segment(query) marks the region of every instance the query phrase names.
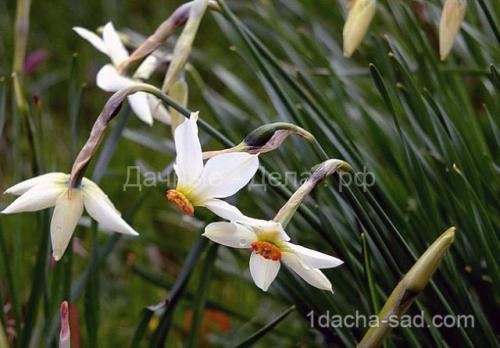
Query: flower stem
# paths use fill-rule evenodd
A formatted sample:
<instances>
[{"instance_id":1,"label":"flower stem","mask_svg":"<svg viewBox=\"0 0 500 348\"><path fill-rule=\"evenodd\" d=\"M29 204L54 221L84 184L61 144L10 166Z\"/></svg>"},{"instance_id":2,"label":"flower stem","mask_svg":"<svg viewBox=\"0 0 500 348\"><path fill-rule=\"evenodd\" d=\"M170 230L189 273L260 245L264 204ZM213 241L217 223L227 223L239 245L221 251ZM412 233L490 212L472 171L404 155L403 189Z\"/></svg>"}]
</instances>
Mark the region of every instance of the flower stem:
<instances>
[{"instance_id":1,"label":"flower stem","mask_svg":"<svg viewBox=\"0 0 500 348\"><path fill-rule=\"evenodd\" d=\"M288 224L298 208L314 188L326 178L334 173L338 170L347 171L351 171L352 169L350 165L342 160L332 159L325 161L313 168L313 172L306 182L301 185L278 212L273 220L282 224L284 228Z\"/></svg>"},{"instance_id":2,"label":"flower stem","mask_svg":"<svg viewBox=\"0 0 500 348\"><path fill-rule=\"evenodd\" d=\"M381 345L383 340L390 331L391 327L390 323L394 315L399 319L408 309L425 287L440 264L444 256L453 242L455 233L455 227L450 227L430 246L398 284L391 294L378 315L377 325L370 328L359 343L358 347L377 347Z\"/></svg>"}]
</instances>

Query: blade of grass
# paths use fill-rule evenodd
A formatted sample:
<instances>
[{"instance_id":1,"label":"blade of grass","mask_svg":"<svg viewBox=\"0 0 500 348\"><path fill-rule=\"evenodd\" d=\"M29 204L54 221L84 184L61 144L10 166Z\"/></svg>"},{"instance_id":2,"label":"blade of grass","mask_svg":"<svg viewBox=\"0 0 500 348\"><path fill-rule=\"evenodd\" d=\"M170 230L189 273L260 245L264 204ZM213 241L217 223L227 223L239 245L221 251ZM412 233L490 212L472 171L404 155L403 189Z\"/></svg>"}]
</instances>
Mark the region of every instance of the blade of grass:
<instances>
[{"instance_id":1,"label":"blade of grass","mask_svg":"<svg viewBox=\"0 0 500 348\"><path fill-rule=\"evenodd\" d=\"M149 307L143 309L141 319L136 329L132 338L130 347L133 348L139 347L141 341L148 327L149 323L151 319L155 313L155 310L151 309Z\"/></svg>"},{"instance_id":2,"label":"blade of grass","mask_svg":"<svg viewBox=\"0 0 500 348\"><path fill-rule=\"evenodd\" d=\"M170 293L165 311L162 315L158 326L154 333L150 343L150 347L154 347L156 348L164 346L171 324L173 313L179 300L181 299L185 290L193 269L197 262L201 254L208 244L208 240L204 237L200 235L192 247Z\"/></svg>"},{"instance_id":3,"label":"blade of grass","mask_svg":"<svg viewBox=\"0 0 500 348\"><path fill-rule=\"evenodd\" d=\"M491 28L496 38L498 43L500 44L500 31L496 23L495 18L499 19L498 18L492 14L487 4L484 0L478 0L479 5L486 16L486 17Z\"/></svg>"},{"instance_id":4,"label":"blade of grass","mask_svg":"<svg viewBox=\"0 0 500 348\"><path fill-rule=\"evenodd\" d=\"M371 302L373 312L376 313L379 311L380 307L374 281L372 270L371 261L368 248L368 244L364 233L361 233L362 247L365 275Z\"/></svg>"},{"instance_id":5,"label":"blade of grass","mask_svg":"<svg viewBox=\"0 0 500 348\"><path fill-rule=\"evenodd\" d=\"M77 154L79 139L79 132L78 125L81 114L85 91L85 84L80 84L78 78L78 69L79 59L77 54L73 54L71 61L69 74L68 95L68 100L70 120L71 146L71 150L72 158L75 158Z\"/></svg>"},{"instance_id":6,"label":"blade of grass","mask_svg":"<svg viewBox=\"0 0 500 348\"><path fill-rule=\"evenodd\" d=\"M4 77L0 77L0 136L4 135L3 134L5 124L6 116L6 101L7 91L6 87L5 78Z\"/></svg>"},{"instance_id":7,"label":"blade of grass","mask_svg":"<svg viewBox=\"0 0 500 348\"><path fill-rule=\"evenodd\" d=\"M49 215L48 211L40 212L40 241L38 245L38 253L33 273L31 290L27 305L23 329L21 334L20 345L22 348L27 347L30 345L31 338L38 310L38 304L43 295L45 289L47 270L49 255Z\"/></svg>"},{"instance_id":8,"label":"blade of grass","mask_svg":"<svg viewBox=\"0 0 500 348\"><path fill-rule=\"evenodd\" d=\"M291 312L295 310L295 305L292 305L262 328L235 346L235 348L239 348L250 347L260 340L264 336L274 329L274 327L284 320Z\"/></svg>"},{"instance_id":9,"label":"blade of grass","mask_svg":"<svg viewBox=\"0 0 500 348\"><path fill-rule=\"evenodd\" d=\"M214 243L210 243L204 261L199 282L198 288L193 305L193 310L190 333L186 347L191 347L193 348L198 347L200 334L205 306L207 300L210 282L215 265L216 257L217 259L218 244Z\"/></svg>"},{"instance_id":10,"label":"blade of grass","mask_svg":"<svg viewBox=\"0 0 500 348\"><path fill-rule=\"evenodd\" d=\"M94 347L98 347L99 310L99 281L98 262L99 253L97 235L97 223L93 221L91 229L91 253L89 263L89 275L86 287L84 304L85 302L85 315L87 331L87 335L89 346Z\"/></svg>"}]
</instances>

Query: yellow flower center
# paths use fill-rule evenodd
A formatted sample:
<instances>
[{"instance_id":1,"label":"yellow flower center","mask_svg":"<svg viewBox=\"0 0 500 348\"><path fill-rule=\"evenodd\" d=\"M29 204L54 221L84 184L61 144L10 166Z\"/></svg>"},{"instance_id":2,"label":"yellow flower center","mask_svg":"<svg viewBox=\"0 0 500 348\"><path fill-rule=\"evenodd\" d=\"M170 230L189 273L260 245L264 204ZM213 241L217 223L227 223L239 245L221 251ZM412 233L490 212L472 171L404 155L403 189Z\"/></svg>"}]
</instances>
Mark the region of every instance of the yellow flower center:
<instances>
[{"instance_id":1,"label":"yellow flower center","mask_svg":"<svg viewBox=\"0 0 500 348\"><path fill-rule=\"evenodd\" d=\"M166 192L166 196L169 201L170 201L180 209L192 217L194 213L194 209L193 205L187 197L182 193L176 190L172 189Z\"/></svg>"},{"instance_id":2,"label":"yellow flower center","mask_svg":"<svg viewBox=\"0 0 500 348\"><path fill-rule=\"evenodd\" d=\"M254 251L266 259L277 261L281 259L281 252L279 248L273 244L269 242L263 241L252 242L251 246Z\"/></svg>"}]
</instances>

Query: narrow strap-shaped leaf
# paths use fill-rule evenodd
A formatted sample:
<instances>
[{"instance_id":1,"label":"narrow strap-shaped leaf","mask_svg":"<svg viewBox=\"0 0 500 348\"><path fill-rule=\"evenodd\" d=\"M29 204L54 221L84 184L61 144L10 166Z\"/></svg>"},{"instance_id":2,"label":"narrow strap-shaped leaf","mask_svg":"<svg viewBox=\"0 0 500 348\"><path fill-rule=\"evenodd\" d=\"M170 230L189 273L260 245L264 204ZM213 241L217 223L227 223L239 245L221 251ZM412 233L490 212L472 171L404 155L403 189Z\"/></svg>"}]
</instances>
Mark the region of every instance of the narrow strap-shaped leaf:
<instances>
[{"instance_id":1,"label":"narrow strap-shaped leaf","mask_svg":"<svg viewBox=\"0 0 500 348\"><path fill-rule=\"evenodd\" d=\"M487 3L483 0L478 0L478 2L481 8L485 14L489 24L496 38L498 43L500 44L500 31L497 25L495 18L499 19L493 15L490 10Z\"/></svg>"},{"instance_id":2,"label":"narrow strap-shaped leaf","mask_svg":"<svg viewBox=\"0 0 500 348\"><path fill-rule=\"evenodd\" d=\"M158 348L164 346L171 324L174 309L175 309L178 302L182 296L185 290L193 269L197 262L201 254L209 242L206 238L200 235L193 245L179 274L169 296L166 308L161 318L158 326L154 333L150 343L150 347Z\"/></svg>"},{"instance_id":3,"label":"narrow strap-shaped leaf","mask_svg":"<svg viewBox=\"0 0 500 348\"><path fill-rule=\"evenodd\" d=\"M70 122L71 148L72 158L75 158L77 154L77 148L79 144L79 134L78 123L81 115L85 89L85 85L80 83L78 79L78 65L79 61L78 54L74 53L72 57L69 74L68 95Z\"/></svg>"},{"instance_id":4,"label":"narrow strap-shaped leaf","mask_svg":"<svg viewBox=\"0 0 500 348\"><path fill-rule=\"evenodd\" d=\"M49 215L48 211L45 211L40 214L40 226L40 241L38 247L38 254L36 260L35 267L33 271L32 286L27 306L24 324L21 336L20 347L29 347L35 322L38 315L38 305L44 291L46 282L46 276L49 253Z\"/></svg>"},{"instance_id":5,"label":"narrow strap-shaped leaf","mask_svg":"<svg viewBox=\"0 0 500 348\"><path fill-rule=\"evenodd\" d=\"M130 347L133 348L139 347L139 345L145 333L149 323L155 312L155 311L149 308L144 308L142 312L141 320L137 326L131 341Z\"/></svg>"},{"instance_id":6,"label":"narrow strap-shaped leaf","mask_svg":"<svg viewBox=\"0 0 500 348\"><path fill-rule=\"evenodd\" d=\"M189 337L186 347L198 348L200 331L203 319L205 306L207 300L210 282L215 264L216 258L217 258L218 244L214 243L211 243L207 251L201 271L201 275L197 291L193 305L191 328Z\"/></svg>"},{"instance_id":7,"label":"narrow strap-shaped leaf","mask_svg":"<svg viewBox=\"0 0 500 348\"><path fill-rule=\"evenodd\" d=\"M93 221L91 229L91 249L92 247L89 263L89 277L86 285L85 298L84 302L85 306L85 315L87 331L88 344L92 347L98 347L99 310L99 271L98 273L99 254L97 236L97 223Z\"/></svg>"},{"instance_id":8,"label":"narrow strap-shaped leaf","mask_svg":"<svg viewBox=\"0 0 500 348\"><path fill-rule=\"evenodd\" d=\"M367 239L365 234L361 232L362 248L364 263L364 268L366 280L368 287L372 308L375 313L379 311L380 307L377 294L376 287L374 280L369 252Z\"/></svg>"},{"instance_id":9,"label":"narrow strap-shaped leaf","mask_svg":"<svg viewBox=\"0 0 500 348\"><path fill-rule=\"evenodd\" d=\"M6 86L5 79L4 77L0 77L0 136L2 136L5 124L6 114Z\"/></svg>"},{"instance_id":10,"label":"narrow strap-shaped leaf","mask_svg":"<svg viewBox=\"0 0 500 348\"><path fill-rule=\"evenodd\" d=\"M294 309L295 311L295 305L292 305L266 325L235 346L235 348L243 348L250 347L254 344L260 339L274 329L274 327L284 320Z\"/></svg>"},{"instance_id":11,"label":"narrow strap-shaped leaf","mask_svg":"<svg viewBox=\"0 0 500 348\"><path fill-rule=\"evenodd\" d=\"M490 66L490 72L488 75L488 76L497 89L498 90L500 90L500 74L499 74L497 69L496 68L492 63Z\"/></svg>"}]
</instances>

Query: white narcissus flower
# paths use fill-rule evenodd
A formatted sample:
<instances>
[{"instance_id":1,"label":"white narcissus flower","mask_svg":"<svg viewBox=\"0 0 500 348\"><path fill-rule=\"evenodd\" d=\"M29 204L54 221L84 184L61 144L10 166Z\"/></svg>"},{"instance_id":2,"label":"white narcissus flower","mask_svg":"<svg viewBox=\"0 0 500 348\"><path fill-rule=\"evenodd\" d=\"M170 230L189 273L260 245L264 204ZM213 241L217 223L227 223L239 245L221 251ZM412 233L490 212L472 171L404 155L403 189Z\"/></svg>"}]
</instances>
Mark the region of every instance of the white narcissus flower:
<instances>
[{"instance_id":1,"label":"white narcissus flower","mask_svg":"<svg viewBox=\"0 0 500 348\"><path fill-rule=\"evenodd\" d=\"M329 280L320 270L339 266L344 262L339 259L289 242L290 239L279 222L261 220L245 217L236 222L217 222L209 224L205 229L204 236L217 243L234 248L244 248L253 249L249 264L251 275L256 285L263 291L267 291L270 285L276 277L282 262L295 272L309 284L323 290L332 291L332 286Z\"/></svg>"},{"instance_id":2,"label":"white narcissus flower","mask_svg":"<svg viewBox=\"0 0 500 348\"><path fill-rule=\"evenodd\" d=\"M439 35L439 51L441 60L445 60L452 48L454 42L466 13L466 7L467 5L465 0L446 0L440 20Z\"/></svg>"},{"instance_id":3,"label":"white narcissus flower","mask_svg":"<svg viewBox=\"0 0 500 348\"><path fill-rule=\"evenodd\" d=\"M197 125L198 113L196 112L177 127L174 132L175 144L177 154L174 168L178 178L176 189L167 190L166 195L169 200L190 216L194 214L194 207L199 206L205 207L224 219L231 220L242 218L242 214L237 208L219 198L226 198L235 194L249 182L255 174L259 166L258 155L253 155L241 152L223 154L210 158L204 165L202 157L202 151L198 135L198 129Z\"/></svg>"},{"instance_id":4,"label":"white narcissus flower","mask_svg":"<svg viewBox=\"0 0 500 348\"><path fill-rule=\"evenodd\" d=\"M86 178L83 179L79 187L68 190L68 183L69 175L62 173L48 173L24 181L13 186L5 191L5 193L20 196L0 213L5 214L10 214L22 212L32 212L55 206L50 227L53 256L56 261L62 257L68 245L75 228L84 210L104 228L110 230L121 233L135 236L139 234L123 220L120 213L114 206L105 193L101 190L97 184Z\"/></svg>"},{"instance_id":5,"label":"white narcissus flower","mask_svg":"<svg viewBox=\"0 0 500 348\"><path fill-rule=\"evenodd\" d=\"M350 0L348 11L349 9L348 15L343 30L343 48L345 57L351 57L351 56L362 41L365 36L376 11L376 0Z\"/></svg>"},{"instance_id":6,"label":"white narcissus flower","mask_svg":"<svg viewBox=\"0 0 500 348\"><path fill-rule=\"evenodd\" d=\"M132 78L121 75L116 68L129 57L128 52L120 39L111 22L109 22L104 26L102 38L97 35L93 32L81 27L74 27L73 30L79 35L88 41L97 49L106 55L111 59L112 64L107 64L101 68L97 75L96 80L97 85L102 89L109 92L115 92L121 89L126 88L149 78L159 63L158 59L152 55L148 56L138 68ZM153 117L164 123L170 124L170 116L166 109L156 97L144 92L137 92L127 97L132 109L141 120L149 125L153 125Z\"/></svg>"}]
</instances>

